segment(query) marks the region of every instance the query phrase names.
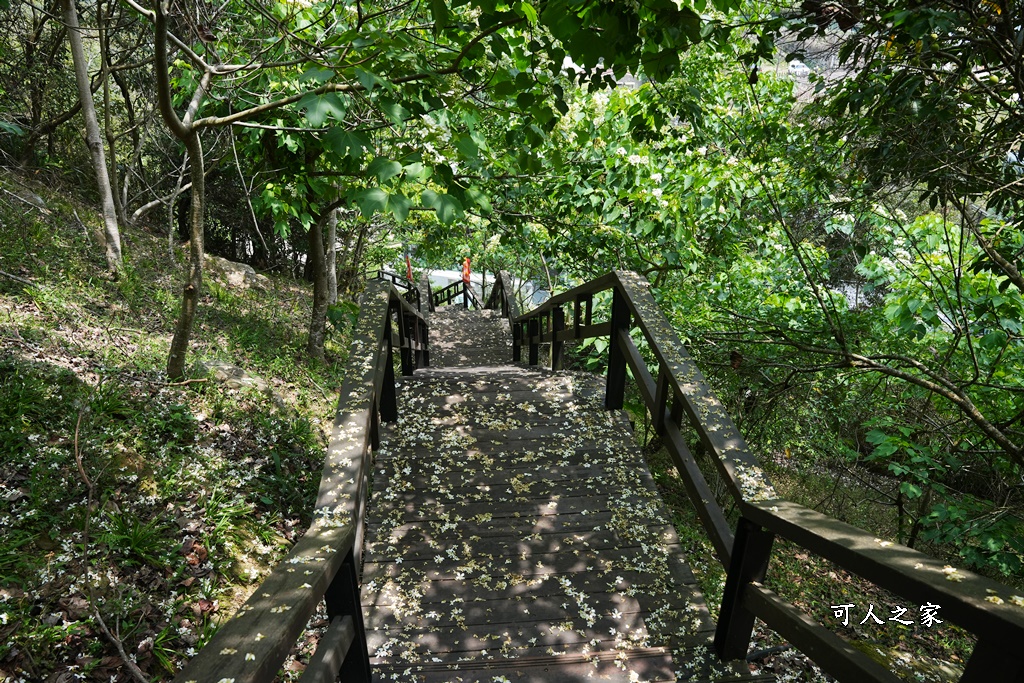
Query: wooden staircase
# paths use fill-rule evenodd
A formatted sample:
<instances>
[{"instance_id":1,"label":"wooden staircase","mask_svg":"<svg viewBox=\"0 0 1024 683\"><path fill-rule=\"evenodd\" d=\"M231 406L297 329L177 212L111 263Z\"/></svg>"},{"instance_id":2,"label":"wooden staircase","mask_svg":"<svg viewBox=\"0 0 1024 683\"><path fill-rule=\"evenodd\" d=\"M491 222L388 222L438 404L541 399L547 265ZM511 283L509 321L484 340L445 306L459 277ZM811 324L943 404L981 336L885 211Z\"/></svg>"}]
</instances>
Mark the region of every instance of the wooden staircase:
<instances>
[{"instance_id":1,"label":"wooden staircase","mask_svg":"<svg viewBox=\"0 0 1024 683\"><path fill-rule=\"evenodd\" d=\"M430 315L432 367L398 380L399 421L384 427L375 464L364 554L362 600L368 645L376 681L716 681L753 680L742 663L720 664L711 649L714 624L682 554L669 516L622 414L603 410L603 378L584 373L554 372L509 365L511 343L507 322L492 312L445 307Z\"/></svg>"},{"instance_id":2,"label":"wooden staircase","mask_svg":"<svg viewBox=\"0 0 1024 683\"><path fill-rule=\"evenodd\" d=\"M510 322L512 344L495 314L444 309L430 318L434 367L428 369L427 326L420 311L391 283L371 280L363 294L313 515L315 520L285 558L175 678L177 683L271 683L321 602L330 620L302 677L302 681L553 681L699 681L772 680L749 675L743 662L717 663L747 656L757 618L843 683L900 683L898 676L771 589L767 570L777 536L915 604L941 603L943 620L977 636L962 681L1024 683L1024 619L1011 588L963 569L953 572L942 561L781 498L652 296L647 282L635 273L614 271L555 296L521 315L509 273L499 273L485 307L500 309ZM710 619L649 474L622 415L628 372L721 565L728 571L713 640ZM508 356L539 362L545 345L551 368L563 368L565 343L607 337L606 377L506 366ZM740 518L731 522L689 448L697 440ZM459 281L440 302L457 300Z\"/></svg>"}]
</instances>

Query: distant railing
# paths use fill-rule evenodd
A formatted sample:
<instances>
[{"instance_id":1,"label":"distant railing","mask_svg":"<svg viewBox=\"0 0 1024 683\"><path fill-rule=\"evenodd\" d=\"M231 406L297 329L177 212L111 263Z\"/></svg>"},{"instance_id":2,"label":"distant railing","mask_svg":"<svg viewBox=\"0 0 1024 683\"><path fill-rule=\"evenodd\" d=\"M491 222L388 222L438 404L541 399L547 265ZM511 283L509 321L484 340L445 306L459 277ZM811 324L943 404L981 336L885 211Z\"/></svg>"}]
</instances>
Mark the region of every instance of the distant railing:
<instances>
[{"instance_id":1,"label":"distant railing","mask_svg":"<svg viewBox=\"0 0 1024 683\"><path fill-rule=\"evenodd\" d=\"M520 308L515 295L515 290L512 278L507 271L501 271L495 275L495 281L485 304L484 309L496 309L500 310L502 317L508 318L514 339L520 330L514 322L520 315Z\"/></svg>"},{"instance_id":2,"label":"distant railing","mask_svg":"<svg viewBox=\"0 0 1024 683\"><path fill-rule=\"evenodd\" d=\"M507 302L511 279L498 279L487 304L508 314L513 330L513 360L521 361L522 347L527 346L530 364L538 364L540 344L550 343L550 365L557 370L564 364L564 342L600 336L609 337L605 406L609 409L622 409L628 367L632 372L655 427L679 471L695 509L728 575L713 646L723 660L746 658L756 616L841 681L897 683L898 677L763 585L775 536L779 535L884 588L917 603L941 606L941 620L955 623L978 636L961 682L1024 682L1024 609L1010 587L961 569L954 572L935 559L907 547L880 540L865 531L778 497L729 415L711 391L677 335L649 292L647 282L635 273L617 271L552 298L533 311L520 316ZM741 513L735 534L689 449L682 430L692 430L711 459ZM594 296L604 292L611 292L610 314L605 322L594 323ZM641 333L654 357L656 380L631 335L631 328ZM566 321L566 307L571 310L571 324Z\"/></svg>"},{"instance_id":3,"label":"distant railing","mask_svg":"<svg viewBox=\"0 0 1024 683\"><path fill-rule=\"evenodd\" d=\"M393 353L393 337L401 339L401 373L408 374L428 363L426 325L421 316L390 283L371 280L360 299L360 313L351 348L315 508L313 524L240 609L174 679L177 683L208 682L259 683L273 681L317 605L324 599L330 623L300 680L304 682L342 680L361 682L372 680L360 602L360 585L363 521L371 473L371 450L378 446L380 423L398 419Z\"/></svg>"},{"instance_id":4,"label":"distant railing","mask_svg":"<svg viewBox=\"0 0 1024 683\"><path fill-rule=\"evenodd\" d=\"M431 300L434 307L445 305L450 305L462 295L461 301L463 308L468 309L472 303L473 308L479 309L481 306L476 294L471 285L467 285L463 280L458 280L439 290L431 293Z\"/></svg>"},{"instance_id":5,"label":"distant railing","mask_svg":"<svg viewBox=\"0 0 1024 683\"><path fill-rule=\"evenodd\" d=\"M378 269L367 273L367 279L377 279L389 282L402 292L405 299L419 311L422 311L420 290L405 277L393 272L387 271L382 269Z\"/></svg>"}]
</instances>

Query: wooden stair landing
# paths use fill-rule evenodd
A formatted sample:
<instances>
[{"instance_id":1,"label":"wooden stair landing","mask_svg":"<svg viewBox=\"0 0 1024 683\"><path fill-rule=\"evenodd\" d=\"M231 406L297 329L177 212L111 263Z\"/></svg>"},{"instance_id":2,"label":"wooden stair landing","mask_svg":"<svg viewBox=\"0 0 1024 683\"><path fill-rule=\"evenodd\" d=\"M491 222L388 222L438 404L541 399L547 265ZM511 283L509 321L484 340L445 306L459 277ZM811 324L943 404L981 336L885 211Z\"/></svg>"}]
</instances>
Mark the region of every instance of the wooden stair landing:
<instances>
[{"instance_id":1,"label":"wooden stair landing","mask_svg":"<svg viewBox=\"0 0 1024 683\"><path fill-rule=\"evenodd\" d=\"M432 359L473 366L423 369L399 381L399 421L383 428L367 522L362 597L368 643L377 681L715 681L752 680L744 665L722 665L711 653L712 621L682 553L668 515L623 416L602 409L603 379L583 373L559 373L483 363L502 351L488 334L505 321L459 310L449 349L437 352L438 314L431 315Z\"/></svg>"}]
</instances>

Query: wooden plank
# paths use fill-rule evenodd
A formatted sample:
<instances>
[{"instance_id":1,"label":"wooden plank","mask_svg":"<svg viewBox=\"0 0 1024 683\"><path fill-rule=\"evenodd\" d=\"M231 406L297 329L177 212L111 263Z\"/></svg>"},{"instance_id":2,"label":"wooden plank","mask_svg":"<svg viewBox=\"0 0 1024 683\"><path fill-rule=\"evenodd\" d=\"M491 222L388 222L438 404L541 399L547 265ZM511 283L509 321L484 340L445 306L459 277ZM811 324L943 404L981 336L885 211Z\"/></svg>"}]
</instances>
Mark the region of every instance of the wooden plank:
<instances>
[{"instance_id":1,"label":"wooden plank","mask_svg":"<svg viewBox=\"0 0 1024 683\"><path fill-rule=\"evenodd\" d=\"M704 478L683 437L673 419L668 419L664 425L664 442L682 480L696 512L716 551L716 555L723 566L728 568L733 544L733 536L731 528L713 493Z\"/></svg>"},{"instance_id":2,"label":"wooden plank","mask_svg":"<svg viewBox=\"0 0 1024 683\"><path fill-rule=\"evenodd\" d=\"M641 643L633 642L629 635L636 623L624 623L622 619L599 617L589 623L578 617L568 622L524 620L509 624L497 624L491 629L486 625L461 627L438 627L427 630L413 629L387 629L367 630L367 641L372 663L375 653L393 639L400 643L401 652L417 654L421 656L440 656L445 654L487 651L499 652L518 651L520 657L526 652L542 652L585 645L592 651L614 650L626 643L642 647L647 639L640 630Z\"/></svg>"},{"instance_id":3,"label":"wooden plank","mask_svg":"<svg viewBox=\"0 0 1024 683\"><path fill-rule=\"evenodd\" d=\"M577 516L511 517L500 517L475 521L471 534L482 537L495 535L500 536L527 530L531 533L590 532L597 527L609 524L615 516L611 511L604 510L585 516ZM402 530L420 529L427 528L434 538L464 538L467 532L457 525L447 526L448 520L423 520L418 518L399 523L394 520L373 519L366 527L366 537L373 540L385 529L387 534L398 533L410 533Z\"/></svg>"},{"instance_id":4,"label":"wooden plank","mask_svg":"<svg viewBox=\"0 0 1024 683\"><path fill-rule=\"evenodd\" d=\"M771 628L780 634L827 672L841 681L856 683L871 681L878 683L899 683L900 679L886 668L852 646L762 585L756 583L748 585L743 595L744 606L769 624Z\"/></svg>"},{"instance_id":5,"label":"wooden plank","mask_svg":"<svg viewBox=\"0 0 1024 683\"><path fill-rule=\"evenodd\" d=\"M433 559L396 563L397 558L376 557L366 561L363 568L364 582L376 579L394 578L407 572L418 580L452 580L462 578L473 579L482 576L507 576L530 577L575 572L585 573L596 578L615 576L623 572L636 569L638 562L649 559L649 554L637 548L628 548L619 553L597 553L581 550L554 554L538 553L526 556L498 557L476 556L449 563L436 563ZM486 568L483 559L488 561Z\"/></svg>"},{"instance_id":6,"label":"wooden plank","mask_svg":"<svg viewBox=\"0 0 1024 683\"><path fill-rule=\"evenodd\" d=\"M287 559L277 565L256 591L239 610L237 615L222 626L211 639L174 679L182 683L194 680L213 681L228 679L241 683L271 680L292 648L353 544L356 530L352 527L314 527L296 543Z\"/></svg>"},{"instance_id":7,"label":"wooden plank","mask_svg":"<svg viewBox=\"0 0 1024 683\"><path fill-rule=\"evenodd\" d=\"M513 573L525 573L548 565L555 571L590 571L603 566L611 571L615 568L633 568L654 558L660 549L644 545L632 545L625 543L616 548L614 553L592 548L571 545L557 548L540 546L532 547L520 545L516 551L498 546L500 539L493 539L489 547L481 547L475 542L466 541L444 548L427 549L421 548L412 557L406 557L407 548L379 543L364 564L364 569L374 564L395 563L400 566L415 567L421 564L428 564L441 573L456 574L460 570L471 565L480 566L485 559L492 562L494 571L509 571Z\"/></svg>"},{"instance_id":8,"label":"wooden plank","mask_svg":"<svg viewBox=\"0 0 1024 683\"><path fill-rule=\"evenodd\" d=\"M573 552L580 549L594 552L619 550L642 547L634 542L625 541L613 532L605 530L588 534L538 534L520 537L511 535L478 537L471 526L463 528L464 537L447 540L428 538L416 542L412 533L398 538L393 534L379 540L372 540L367 545L367 557L378 561L387 555L384 550L390 546L399 548L404 562L430 559L448 554L449 550L460 554L470 550L476 555L494 555L498 556L539 552L546 553Z\"/></svg>"},{"instance_id":9,"label":"wooden plank","mask_svg":"<svg viewBox=\"0 0 1024 683\"><path fill-rule=\"evenodd\" d=\"M721 402L712 394L704 377L686 350L678 335L659 308L649 292L649 284L641 276L625 271L616 271L614 275L626 301L659 364L660 372L668 372L669 381L678 396L684 397L683 404L691 425L698 433L704 446L714 455L713 459L735 500L776 498L774 490L755 457L750 453L745 441Z\"/></svg>"},{"instance_id":10,"label":"wooden plank","mask_svg":"<svg viewBox=\"0 0 1024 683\"><path fill-rule=\"evenodd\" d=\"M941 606L940 619L951 621L976 634L980 639L991 640L1015 651L1024 638L1024 610L1011 600L1014 589L966 570L953 570L934 558L904 546L884 541L858 528L789 501L776 500L744 504L740 511L750 520L838 564L844 568L920 605L931 603Z\"/></svg>"},{"instance_id":11,"label":"wooden plank","mask_svg":"<svg viewBox=\"0 0 1024 683\"><path fill-rule=\"evenodd\" d=\"M544 471L537 471L537 462L527 463L535 466L520 469L483 470L451 469L427 472L418 469L409 474L402 472L408 460L397 460L378 464L379 468L375 471L374 486L377 491L393 477L399 474L403 483L416 489L430 490L440 488L451 490L476 489L480 487L501 488L511 487L515 483L546 481L553 482L573 481L582 478L612 480L617 473L617 466L609 463L585 464L572 463L544 465Z\"/></svg>"},{"instance_id":12,"label":"wooden plank","mask_svg":"<svg viewBox=\"0 0 1024 683\"><path fill-rule=\"evenodd\" d=\"M613 499L606 492L612 491L622 483L621 479L610 474L593 477L581 476L574 479L551 480L540 477L527 477L528 470L518 479L506 484L502 482L486 486L479 484L469 487L450 487L439 484L418 487L412 482L403 480L390 488L389 501L419 502L424 505L460 506L472 506L476 503L493 503L499 511L506 511L506 505L522 503L535 503L553 507L548 503L584 497L592 502L590 509L584 506L581 510L605 509L610 505L621 507L632 502L642 502L645 497L641 492L634 491L618 493ZM527 505L523 511L531 509Z\"/></svg>"},{"instance_id":13,"label":"wooden plank","mask_svg":"<svg viewBox=\"0 0 1024 683\"><path fill-rule=\"evenodd\" d=\"M337 679L346 655L351 647L355 636L355 631L352 616L347 616L332 621L327 631L321 636L320 641L307 667L299 679L299 683L335 683Z\"/></svg>"},{"instance_id":14,"label":"wooden plank","mask_svg":"<svg viewBox=\"0 0 1024 683\"><path fill-rule=\"evenodd\" d=\"M522 577L512 578L511 574L485 580L471 579L423 579L417 583L406 584L403 578L399 585L407 588L411 585L422 596L417 599L423 606L451 603L449 596L457 595L466 603L493 600L497 590L501 592L504 601L534 601L553 596L563 596L569 591L590 595L627 593L641 602L644 596L656 594L657 587L651 586L653 579L651 573L632 570L621 570L612 575L600 576L583 573L545 574L529 579ZM401 593L387 589L388 578L364 581L364 606L380 607L398 603L405 604L405 597ZM690 588L696 584L691 574L688 584L677 583L672 591L678 598L675 602L683 606L693 592Z\"/></svg>"},{"instance_id":15,"label":"wooden plank","mask_svg":"<svg viewBox=\"0 0 1024 683\"><path fill-rule=\"evenodd\" d=\"M609 509L607 504L595 499L591 494L546 498L542 499L523 497L523 501L494 501L489 498L466 500L445 499L432 496L422 496L414 492L396 493L395 497L406 504L393 506L401 515L401 519L406 522L440 519L447 520L485 516L489 519L500 518L519 518L536 519L549 516L566 515L582 518ZM643 501L639 497L634 496L619 500L624 503Z\"/></svg>"},{"instance_id":16,"label":"wooden plank","mask_svg":"<svg viewBox=\"0 0 1024 683\"><path fill-rule=\"evenodd\" d=\"M521 625L528 622L562 623L579 618L579 606L564 594L543 597L525 596L520 600L496 597L489 600L463 601L458 594L446 594L447 600L436 599L411 606L403 604L388 606L376 604L367 613L365 622L367 630L393 630L401 628L430 631L436 628L475 627L476 632L480 633L506 629L510 624ZM621 628L630 630L643 627L643 615L636 599L620 594L588 594L588 607L594 609L594 614Z\"/></svg>"},{"instance_id":17,"label":"wooden plank","mask_svg":"<svg viewBox=\"0 0 1024 683\"><path fill-rule=\"evenodd\" d=\"M519 657L514 660L497 659L455 662L427 663L411 665L380 665L375 668L382 680L393 680L391 676L410 677L420 683L493 683L497 680L507 679L509 683L578 683L584 680L598 680L613 683L624 683L641 680L651 683L669 683L675 679L670 655L662 648L631 649L614 652L603 652L584 655L565 654L557 656L543 656Z\"/></svg>"}]
</instances>

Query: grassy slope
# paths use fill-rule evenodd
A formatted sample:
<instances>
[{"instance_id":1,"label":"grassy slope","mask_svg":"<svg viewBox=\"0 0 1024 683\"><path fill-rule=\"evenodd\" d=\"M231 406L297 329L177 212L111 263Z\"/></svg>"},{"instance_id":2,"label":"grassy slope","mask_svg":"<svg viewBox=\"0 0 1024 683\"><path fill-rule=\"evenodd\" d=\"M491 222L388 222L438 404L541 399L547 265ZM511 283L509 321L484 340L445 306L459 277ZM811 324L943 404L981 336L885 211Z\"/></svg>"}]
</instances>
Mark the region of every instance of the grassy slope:
<instances>
[{"instance_id":1,"label":"grassy slope","mask_svg":"<svg viewBox=\"0 0 1024 683\"><path fill-rule=\"evenodd\" d=\"M0 274L0 539L0 680L70 680L69 671L88 680L128 680L129 674L110 638L101 634L97 613L149 678L168 678L186 655L202 646L216 621L247 595L307 523L320 471L339 373L338 365L311 367L301 357L310 298L306 285L274 278L266 291L214 287L217 296L202 299L190 360L225 360L265 379L283 400L284 408L256 389L235 388L207 380L168 384L162 375L176 308L183 253L171 264L166 240L133 228L124 231L125 271L116 283L105 276L101 247L91 243L68 200L8 174L0 182L0 271L31 282L31 286ZM33 192L43 197L48 210L36 209L11 195L27 198ZM95 212L77 205L77 213L89 227L100 224ZM337 340L327 348L337 358Z\"/></svg>"}]
</instances>

